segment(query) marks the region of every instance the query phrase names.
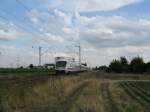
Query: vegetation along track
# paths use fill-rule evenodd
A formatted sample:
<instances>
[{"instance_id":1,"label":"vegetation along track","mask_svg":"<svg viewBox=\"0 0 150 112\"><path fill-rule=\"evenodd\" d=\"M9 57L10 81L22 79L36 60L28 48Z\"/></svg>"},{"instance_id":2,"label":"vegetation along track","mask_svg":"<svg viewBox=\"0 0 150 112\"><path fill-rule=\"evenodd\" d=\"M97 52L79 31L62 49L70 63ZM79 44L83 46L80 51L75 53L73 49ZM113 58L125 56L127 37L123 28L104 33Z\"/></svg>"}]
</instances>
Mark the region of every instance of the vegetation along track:
<instances>
[{"instance_id":1,"label":"vegetation along track","mask_svg":"<svg viewBox=\"0 0 150 112\"><path fill-rule=\"evenodd\" d=\"M147 110L148 109L149 110L150 109L149 104L150 106L149 98L148 100L149 96L148 96L141 91L139 91L141 90L137 88L135 84L134 87L132 83L131 85L132 82L121 82L121 84L120 84L127 94L137 101L139 103Z\"/></svg>"},{"instance_id":2,"label":"vegetation along track","mask_svg":"<svg viewBox=\"0 0 150 112\"><path fill-rule=\"evenodd\" d=\"M118 108L117 108L116 104L113 99L110 92L109 87L109 83L107 82L102 82L100 88L101 86L100 90L101 88L101 94L104 102L104 106L105 112L119 112Z\"/></svg>"},{"instance_id":3,"label":"vegetation along track","mask_svg":"<svg viewBox=\"0 0 150 112\"><path fill-rule=\"evenodd\" d=\"M81 93L84 88L88 85L88 81L85 81L83 82L76 87L66 98L65 101L61 102L60 103L56 108L52 109L53 111L54 112L69 112L72 107L74 102L77 100Z\"/></svg>"}]
</instances>

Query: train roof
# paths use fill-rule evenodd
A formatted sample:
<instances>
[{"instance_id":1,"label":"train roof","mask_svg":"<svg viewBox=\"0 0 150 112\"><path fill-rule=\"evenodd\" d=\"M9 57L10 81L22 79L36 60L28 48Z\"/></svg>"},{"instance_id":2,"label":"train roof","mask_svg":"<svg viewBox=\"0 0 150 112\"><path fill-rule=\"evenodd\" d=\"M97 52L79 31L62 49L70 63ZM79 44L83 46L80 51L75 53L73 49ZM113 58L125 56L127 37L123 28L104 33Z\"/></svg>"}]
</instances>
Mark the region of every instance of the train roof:
<instances>
[{"instance_id":1,"label":"train roof","mask_svg":"<svg viewBox=\"0 0 150 112\"><path fill-rule=\"evenodd\" d=\"M75 61L75 58L71 57L55 57L55 61Z\"/></svg>"}]
</instances>

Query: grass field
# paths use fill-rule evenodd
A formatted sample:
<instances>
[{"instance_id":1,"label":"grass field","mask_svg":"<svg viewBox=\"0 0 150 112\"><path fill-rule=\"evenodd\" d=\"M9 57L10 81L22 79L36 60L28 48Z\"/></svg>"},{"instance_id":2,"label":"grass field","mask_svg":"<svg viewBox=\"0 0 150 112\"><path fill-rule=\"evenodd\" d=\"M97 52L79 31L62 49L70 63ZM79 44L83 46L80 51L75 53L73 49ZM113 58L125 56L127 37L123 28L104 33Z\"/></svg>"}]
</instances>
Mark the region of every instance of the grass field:
<instances>
[{"instance_id":1,"label":"grass field","mask_svg":"<svg viewBox=\"0 0 150 112\"><path fill-rule=\"evenodd\" d=\"M0 78L0 112L149 112L150 98L150 75L146 75L118 74L110 74L99 72L89 72L85 73L70 75L57 75L57 76L49 74L32 74L24 75L26 74L12 76L8 75L2 75Z\"/></svg>"}]
</instances>

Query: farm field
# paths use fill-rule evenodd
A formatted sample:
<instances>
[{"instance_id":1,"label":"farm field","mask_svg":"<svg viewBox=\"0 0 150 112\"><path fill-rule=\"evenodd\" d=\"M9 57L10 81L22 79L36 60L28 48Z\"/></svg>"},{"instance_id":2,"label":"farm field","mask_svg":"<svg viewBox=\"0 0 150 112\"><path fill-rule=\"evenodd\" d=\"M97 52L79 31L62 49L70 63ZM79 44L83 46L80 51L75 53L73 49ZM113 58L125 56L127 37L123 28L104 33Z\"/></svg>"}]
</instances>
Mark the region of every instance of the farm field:
<instances>
[{"instance_id":1,"label":"farm field","mask_svg":"<svg viewBox=\"0 0 150 112\"><path fill-rule=\"evenodd\" d=\"M121 74L110 74L99 72L90 72L86 73L65 75L56 75L58 76L46 74L36 75L17 75L9 77L2 75L0 78L0 112L149 112L150 106L149 108L150 102L150 75L143 75Z\"/></svg>"}]
</instances>

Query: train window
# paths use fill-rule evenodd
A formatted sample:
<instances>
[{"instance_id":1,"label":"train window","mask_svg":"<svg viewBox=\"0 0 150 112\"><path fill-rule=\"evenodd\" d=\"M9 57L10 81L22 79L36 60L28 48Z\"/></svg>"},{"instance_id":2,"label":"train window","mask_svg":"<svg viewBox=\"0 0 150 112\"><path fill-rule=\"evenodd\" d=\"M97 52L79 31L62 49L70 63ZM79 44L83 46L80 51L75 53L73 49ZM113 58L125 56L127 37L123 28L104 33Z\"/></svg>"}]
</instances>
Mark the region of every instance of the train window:
<instances>
[{"instance_id":1,"label":"train window","mask_svg":"<svg viewBox=\"0 0 150 112\"><path fill-rule=\"evenodd\" d=\"M60 61L56 62L56 67L65 67L67 62L65 61Z\"/></svg>"}]
</instances>

